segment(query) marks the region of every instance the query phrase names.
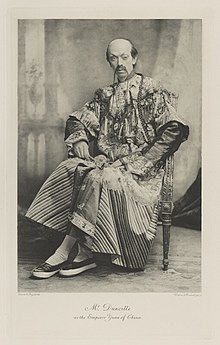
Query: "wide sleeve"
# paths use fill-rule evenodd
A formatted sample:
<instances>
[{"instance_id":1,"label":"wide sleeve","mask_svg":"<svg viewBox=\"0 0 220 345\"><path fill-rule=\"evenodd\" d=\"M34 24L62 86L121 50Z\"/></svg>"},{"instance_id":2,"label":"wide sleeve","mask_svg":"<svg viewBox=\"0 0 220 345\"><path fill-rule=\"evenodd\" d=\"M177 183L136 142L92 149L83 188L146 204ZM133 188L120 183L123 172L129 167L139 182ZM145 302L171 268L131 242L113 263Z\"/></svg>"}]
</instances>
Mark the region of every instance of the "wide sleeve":
<instances>
[{"instance_id":1,"label":"wide sleeve","mask_svg":"<svg viewBox=\"0 0 220 345\"><path fill-rule=\"evenodd\" d=\"M66 122L65 133L64 140L67 146L69 158L70 157L74 156L73 152L73 148L74 144L80 141L85 141L88 143L92 138L96 138L100 129L99 121L100 115L100 92L98 89L95 93L93 100L89 101L82 107L78 110L70 114Z\"/></svg>"},{"instance_id":2,"label":"wide sleeve","mask_svg":"<svg viewBox=\"0 0 220 345\"><path fill-rule=\"evenodd\" d=\"M189 133L189 127L183 123L177 115L174 103L171 96L173 96L168 91L160 89L155 95L155 101L153 110L151 123L153 123L155 131L155 135L151 142L139 153L129 156L123 158L122 161L126 166L128 170L135 174L143 176L149 173L151 169L158 169L164 165L167 158L176 152L182 143L187 140Z\"/></svg>"}]
</instances>

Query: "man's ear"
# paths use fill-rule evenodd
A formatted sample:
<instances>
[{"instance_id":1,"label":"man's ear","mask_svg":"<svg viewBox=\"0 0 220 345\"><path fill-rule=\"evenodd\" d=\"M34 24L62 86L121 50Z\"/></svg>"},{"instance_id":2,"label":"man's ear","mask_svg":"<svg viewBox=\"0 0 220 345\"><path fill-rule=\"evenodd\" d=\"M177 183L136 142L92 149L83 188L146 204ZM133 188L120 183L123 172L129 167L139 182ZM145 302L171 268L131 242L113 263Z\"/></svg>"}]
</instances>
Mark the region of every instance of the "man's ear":
<instances>
[{"instance_id":1,"label":"man's ear","mask_svg":"<svg viewBox=\"0 0 220 345\"><path fill-rule=\"evenodd\" d=\"M136 58L133 58L133 60L132 64L135 65L137 63L138 57L134 57Z\"/></svg>"}]
</instances>

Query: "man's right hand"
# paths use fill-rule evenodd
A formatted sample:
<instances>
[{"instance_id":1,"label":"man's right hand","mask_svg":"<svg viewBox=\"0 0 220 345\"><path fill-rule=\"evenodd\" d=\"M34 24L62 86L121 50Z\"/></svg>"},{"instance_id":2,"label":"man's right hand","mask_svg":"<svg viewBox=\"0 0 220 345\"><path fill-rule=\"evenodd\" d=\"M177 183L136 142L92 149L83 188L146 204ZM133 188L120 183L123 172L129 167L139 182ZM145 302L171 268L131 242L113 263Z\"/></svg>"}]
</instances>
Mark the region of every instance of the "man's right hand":
<instances>
[{"instance_id":1,"label":"man's right hand","mask_svg":"<svg viewBox=\"0 0 220 345\"><path fill-rule=\"evenodd\" d=\"M89 160L90 158L89 149L88 144L84 141L80 141L76 143L75 143L73 147L74 154L78 157L84 159Z\"/></svg>"}]
</instances>

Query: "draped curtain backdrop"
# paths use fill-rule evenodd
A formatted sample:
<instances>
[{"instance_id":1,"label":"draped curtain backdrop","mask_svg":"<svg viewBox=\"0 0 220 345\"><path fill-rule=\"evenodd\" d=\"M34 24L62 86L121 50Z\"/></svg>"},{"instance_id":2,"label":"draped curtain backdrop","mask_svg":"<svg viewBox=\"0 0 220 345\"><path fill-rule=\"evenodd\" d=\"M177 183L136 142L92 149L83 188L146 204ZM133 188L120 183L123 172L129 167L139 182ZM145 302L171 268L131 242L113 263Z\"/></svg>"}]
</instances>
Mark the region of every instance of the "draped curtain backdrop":
<instances>
[{"instance_id":1,"label":"draped curtain backdrop","mask_svg":"<svg viewBox=\"0 0 220 345\"><path fill-rule=\"evenodd\" d=\"M61 161L67 157L65 145L63 141L65 122L69 114L93 97L94 91L98 88L113 83L113 73L105 59L105 52L107 44L114 38L123 37L131 39L139 52L139 60L137 66L137 71L161 81L163 85L179 94L178 111L180 117L190 128L190 136L188 141L182 145L180 149L175 155L174 199L179 198L194 181L201 163L201 20L84 20L77 19L65 20L61 19L35 20L19 20L18 27L18 171L18 201L20 207L26 209L29 205L43 182Z\"/></svg>"}]
</instances>

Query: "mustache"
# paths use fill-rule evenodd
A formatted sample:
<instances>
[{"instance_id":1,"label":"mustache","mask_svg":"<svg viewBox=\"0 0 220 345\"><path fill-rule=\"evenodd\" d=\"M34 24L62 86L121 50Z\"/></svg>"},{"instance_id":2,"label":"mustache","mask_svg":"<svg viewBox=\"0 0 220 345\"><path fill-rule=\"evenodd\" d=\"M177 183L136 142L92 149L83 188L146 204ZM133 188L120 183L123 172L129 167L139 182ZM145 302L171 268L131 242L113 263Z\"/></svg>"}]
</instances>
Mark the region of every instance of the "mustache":
<instances>
[{"instance_id":1,"label":"mustache","mask_svg":"<svg viewBox=\"0 0 220 345\"><path fill-rule=\"evenodd\" d=\"M122 71L126 71L127 73L127 70L125 66L121 65L119 65L119 67L118 65L115 71L115 72Z\"/></svg>"}]
</instances>

